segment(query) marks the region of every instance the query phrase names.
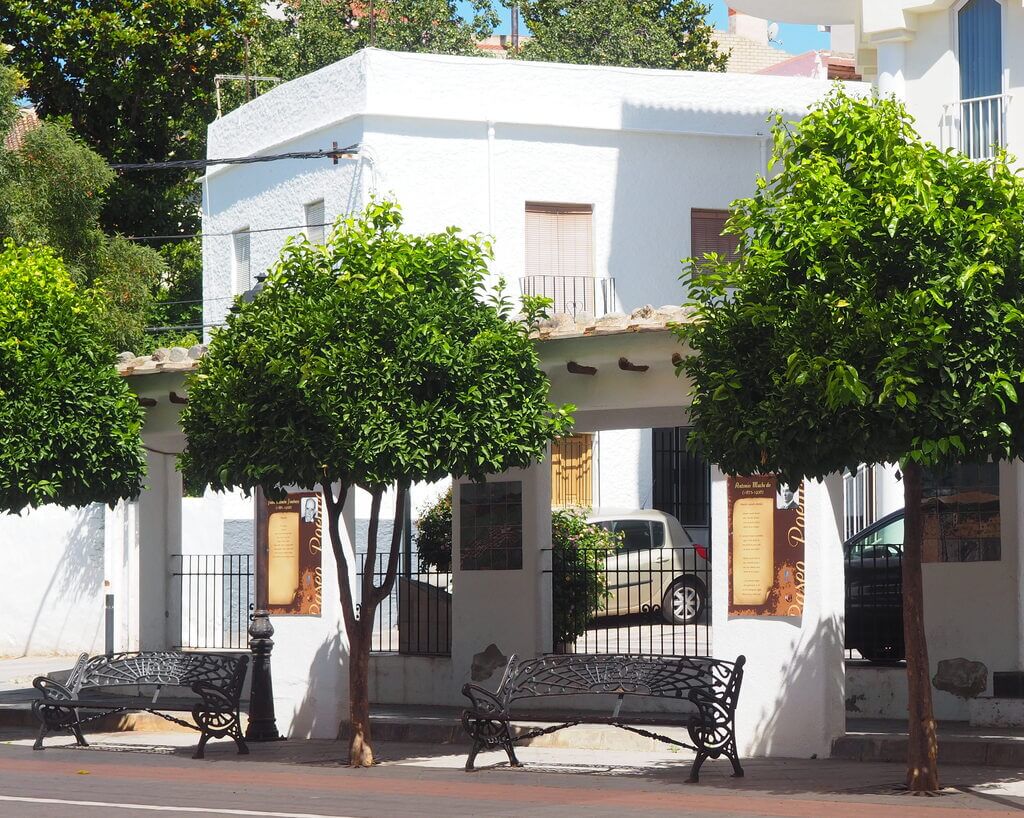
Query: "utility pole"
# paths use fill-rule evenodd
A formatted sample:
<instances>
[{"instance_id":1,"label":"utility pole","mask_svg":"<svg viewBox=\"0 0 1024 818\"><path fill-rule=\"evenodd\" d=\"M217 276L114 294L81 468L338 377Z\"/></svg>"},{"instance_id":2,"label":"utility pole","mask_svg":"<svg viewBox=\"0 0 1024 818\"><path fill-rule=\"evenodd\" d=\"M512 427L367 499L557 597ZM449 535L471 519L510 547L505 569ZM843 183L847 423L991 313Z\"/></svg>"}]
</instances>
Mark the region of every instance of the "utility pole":
<instances>
[{"instance_id":1,"label":"utility pole","mask_svg":"<svg viewBox=\"0 0 1024 818\"><path fill-rule=\"evenodd\" d=\"M374 0L369 0L369 39L371 47L376 47L375 24L375 15Z\"/></svg>"},{"instance_id":2,"label":"utility pole","mask_svg":"<svg viewBox=\"0 0 1024 818\"><path fill-rule=\"evenodd\" d=\"M511 47L514 52L518 52L519 48L519 13L517 3L513 3L511 6Z\"/></svg>"}]
</instances>

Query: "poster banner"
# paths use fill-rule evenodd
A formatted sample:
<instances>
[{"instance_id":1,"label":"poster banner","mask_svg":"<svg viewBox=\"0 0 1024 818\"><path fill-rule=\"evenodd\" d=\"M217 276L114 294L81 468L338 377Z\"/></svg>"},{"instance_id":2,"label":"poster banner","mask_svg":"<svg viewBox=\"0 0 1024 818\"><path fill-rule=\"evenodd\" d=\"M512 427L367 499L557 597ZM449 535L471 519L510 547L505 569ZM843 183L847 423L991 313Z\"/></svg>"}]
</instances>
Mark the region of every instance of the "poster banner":
<instances>
[{"instance_id":1,"label":"poster banner","mask_svg":"<svg viewBox=\"0 0 1024 818\"><path fill-rule=\"evenodd\" d=\"M780 484L773 475L727 477L728 507L729 582L728 612L730 616L800 617L803 612L805 584L804 500L802 487L795 492Z\"/></svg>"},{"instance_id":2,"label":"poster banner","mask_svg":"<svg viewBox=\"0 0 1024 818\"><path fill-rule=\"evenodd\" d=\"M318 492L290 492L284 500L269 500L259 491L257 497L257 604L273 615L303 615L320 616L322 611L322 500Z\"/></svg>"}]
</instances>

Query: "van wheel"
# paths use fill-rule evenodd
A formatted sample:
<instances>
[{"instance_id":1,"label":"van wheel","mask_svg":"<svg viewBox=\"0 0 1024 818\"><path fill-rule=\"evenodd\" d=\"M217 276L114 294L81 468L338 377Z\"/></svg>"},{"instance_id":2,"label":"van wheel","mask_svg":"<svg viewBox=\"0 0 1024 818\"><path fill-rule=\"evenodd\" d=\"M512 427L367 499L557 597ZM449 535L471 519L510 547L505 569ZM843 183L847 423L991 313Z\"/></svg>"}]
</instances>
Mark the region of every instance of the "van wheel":
<instances>
[{"instance_id":1,"label":"van wheel","mask_svg":"<svg viewBox=\"0 0 1024 818\"><path fill-rule=\"evenodd\" d=\"M679 625L692 624L700 617L704 610L705 604L705 593L694 580L687 578L681 578L674 581L663 598L662 612L664 619L670 624Z\"/></svg>"}]
</instances>

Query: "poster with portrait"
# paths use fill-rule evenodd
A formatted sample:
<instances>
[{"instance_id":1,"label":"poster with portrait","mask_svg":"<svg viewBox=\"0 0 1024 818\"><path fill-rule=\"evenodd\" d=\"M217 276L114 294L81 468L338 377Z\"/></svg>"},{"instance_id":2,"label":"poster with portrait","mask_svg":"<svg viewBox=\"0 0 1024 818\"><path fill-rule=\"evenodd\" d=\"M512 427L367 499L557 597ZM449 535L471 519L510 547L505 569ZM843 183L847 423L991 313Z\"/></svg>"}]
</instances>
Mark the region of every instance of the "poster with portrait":
<instances>
[{"instance_id":1,"label":"poster with portrait","mask_svg":"<svg viewBox=\"0 0 1024 818\"><path fill-rule=\"evenodd\" d=\"M322 498L316 492L292 492L284 500L272 500L257 492L257 604L273 615L322 615Z\"/></svg>"},{"instance_id":2,"label":"poster with portrait","mask_svg":"<svg viewBox=\"0 0 1024 818\"><path fill-rule=\"evenodd\" d=\"M802 486L793 491L770 475L727 477L728 513L728 549L729 587L728 612L730 616L781 617L800 617L803 612L805 585L804 501Z\"/></svg>"}]
</instances>

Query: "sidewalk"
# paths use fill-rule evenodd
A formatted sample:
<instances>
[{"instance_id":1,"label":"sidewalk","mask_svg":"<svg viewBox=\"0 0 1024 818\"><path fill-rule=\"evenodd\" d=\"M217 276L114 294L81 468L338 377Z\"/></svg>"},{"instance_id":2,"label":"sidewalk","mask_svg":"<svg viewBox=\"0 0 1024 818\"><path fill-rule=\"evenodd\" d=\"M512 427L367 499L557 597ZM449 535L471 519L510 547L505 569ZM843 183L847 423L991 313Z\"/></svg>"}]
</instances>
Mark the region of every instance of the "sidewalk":
<instances>
[{"instance_id":1,"label":"sidewalk","mask_svg":"<svg viewBox=\"0 0 1024 818\"><path fill-rule=\"evenodd\" d=\"M379 742L376 747L380 779L365 771L350 770L340 763L347 747L340 741L300 740L252 744L250 756L238 756L231 741L210 742L205 762L189 759L196 737L180 732L95 734L89 736L92 748L74 748L73 741L60 735L48 740L48 751L32 753L30 734L0 733L0 768L59 772L65 768L99 776L105 766L117 765L118 775L135 780L152 774L186 786L188 779L230 781L236 794L245 779L268 784L277 777L301 790L332 779L341 788L354 779L365 782L368 797L379 784L382 793L389 792L386 782L428 781L445 798L457 801L493 789L524 799L521 812L506 800L491 815L577 815L552 803L539 812L531 801L544 791L583 791L600 803L597 791L608 790L608 807L619 802L623 814L632 814L628 806L671 795L679 811L689 814L844 816L848 815L913 816L936 812L948 816L978 811L987 816L1011 816L1024 809L1024 770L947 766L942 768L943 798L911 798L898 792L904 773L903 765L887 763L865 764L846 760L745 759L746 778L733 779L727 761L708 761L699 785L685 785L689 754L524 747L517 751L526 768L509 770L503 753L480 753L477 773L464 773L465 747ZM417 808L411 801L407 815L447 814L439 802ZM148 803L150 791L134 799ZM688 803L702 808L688 812ZM369 811L374 815L400 813Z\"/></svg>"}]
</instances>

